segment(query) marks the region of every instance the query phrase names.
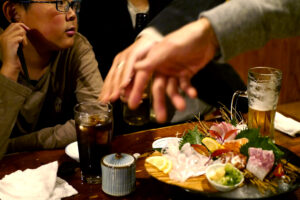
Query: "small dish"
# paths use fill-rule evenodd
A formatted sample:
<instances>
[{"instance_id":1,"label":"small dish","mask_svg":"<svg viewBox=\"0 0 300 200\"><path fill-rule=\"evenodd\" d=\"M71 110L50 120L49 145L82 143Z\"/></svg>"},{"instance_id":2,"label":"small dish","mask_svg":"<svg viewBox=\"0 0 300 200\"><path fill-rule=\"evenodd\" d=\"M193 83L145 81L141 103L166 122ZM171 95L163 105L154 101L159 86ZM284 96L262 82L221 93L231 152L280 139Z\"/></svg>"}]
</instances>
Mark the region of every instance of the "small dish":
<instances>
[{"instance_id":1,"label":"small dish","mask_svg":"<svg viewBox=\"0 0 300 200\"><path fill-rule=\"evenodd\" d=\"M70 144L66 146L65 151L67 155L78 162L80 162L78 149L78 145L77 140L76 142L70 143Z\"/></svg>"},{"instance_id":2,"label":"small dish","mask_svg":"<svg viewBox=\"0 0 300 200\"><path fill-rule=\"evenodd\" d=\"M231 170L233 170L238 174L241 179L239 182L233 185L224 185L213 180L212 179L213 176L217 176L216 173L217 170L218 172L218 169L224 168L225 171L225 168L226 164L212 164L214 165L210 165L206 170L206 177L211 185L216 189L219 191L223 192L227 192L234 189L238 187L243 183L244 179L244 177L241 171L240 171L236 168L230 164L227 165L231 165ZM219 171L221 171L220 169Z\"/></svg>"},{"instance_id":3,"label":"small dish","mask_svg":"<svg viewBox=\"0 0 300 200\"><path fill-rule=\"evenodd\" d=\"M181 138L175 137L164 137L166 138L161 138L157 140L155 140L152 144L152 148L155 149L165 148L168 142L172 140L180 141Z\"/></svg>"}]
</instances>

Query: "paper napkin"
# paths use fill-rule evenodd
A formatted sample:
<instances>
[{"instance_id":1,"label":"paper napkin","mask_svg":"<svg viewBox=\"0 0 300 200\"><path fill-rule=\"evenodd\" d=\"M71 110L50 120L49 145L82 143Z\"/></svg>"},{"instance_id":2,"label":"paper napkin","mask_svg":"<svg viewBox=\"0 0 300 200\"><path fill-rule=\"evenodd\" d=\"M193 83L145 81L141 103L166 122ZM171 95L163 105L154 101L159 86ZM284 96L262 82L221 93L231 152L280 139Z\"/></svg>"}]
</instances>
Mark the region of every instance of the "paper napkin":
<instances>
[{"instance_id":1,"label":"paper napkin","mask_svg":"<svg viewBox=\"0 0 300 200\"><path fill-rule=\"evenodd\" d=\"M27 169L23 171L19 170L10 174L5 176L0 182L0 199L5 200L34 200L32 199L41 200L58 200L65 197L71 196L78 193L75 189L64 180L58 177L57 178L58 162L56 161L51 163L43 165L38 168L34 169Z\"/></svg>"},{"instance_id":2,"label":"paper napkin","mask_svg":"<svg viewBox=\"0 0 300 200\"><path fill-rule=\"evenodd\" d=\"M276 112L274 126L275 124L275 129L276 129L291 136L295 137L297 135L295 134L300 134L300 122L297 121L291 118L289 118L285 116L278 112Z\"/></svg>"}]
</instances>

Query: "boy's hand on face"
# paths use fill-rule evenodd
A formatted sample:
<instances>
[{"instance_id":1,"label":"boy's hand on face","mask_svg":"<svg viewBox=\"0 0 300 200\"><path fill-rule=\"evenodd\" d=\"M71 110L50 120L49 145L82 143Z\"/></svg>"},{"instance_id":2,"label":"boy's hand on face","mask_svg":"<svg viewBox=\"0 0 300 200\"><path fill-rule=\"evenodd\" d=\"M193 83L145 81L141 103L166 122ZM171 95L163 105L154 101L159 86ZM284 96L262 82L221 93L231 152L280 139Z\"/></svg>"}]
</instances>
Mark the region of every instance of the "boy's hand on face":
<instances>
[{"instance_id":1,"label":"boy's hand on face","mask_svg":"<svg viewBox=\"0 0 300 200\"><path fill-rule=\"evenodd\" d=\"M26 46L27 42L26 33L29 29L25 24L21 23L11 23L0 36L0 50L3 57L2 60L2 66L0 72L0 73L8 78L9 78L16 81L21 70L21 64L18 56L17 53L20 43L21 43Z\"/></svg>"}]
</instances>

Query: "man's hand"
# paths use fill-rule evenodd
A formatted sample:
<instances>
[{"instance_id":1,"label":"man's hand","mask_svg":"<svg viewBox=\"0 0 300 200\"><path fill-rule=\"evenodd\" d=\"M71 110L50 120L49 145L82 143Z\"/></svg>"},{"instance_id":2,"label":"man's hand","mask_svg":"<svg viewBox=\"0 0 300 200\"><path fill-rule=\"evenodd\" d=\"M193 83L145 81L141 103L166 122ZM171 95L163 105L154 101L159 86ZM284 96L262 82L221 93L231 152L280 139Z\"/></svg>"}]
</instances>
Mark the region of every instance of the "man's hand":
<instances>
[{"instance_id":1,"label":"man's hand","mask_svg":"<svg viewBox=\"0 0 300 200\"><path fill-rule=\"evenodd\" d=\"M185 108L185 103L183 99L179 94L178 89L180 88L192 98L197 96L196 89L190 85L191 78L213 58L218 47L216 37L212 28L208 20L204 18L201 18L168 35L160 42L154 45L145 57L134 65L136 72L134 83L128 101L129 107L133 109L137 107L141 99L144 88L148 81L150 76L154 73L153 86L152 85L153 105L158 122L164 122L166 119L165 92L169 97L177 109L181 110Z\"/></svg>"},{"instance_id":2,"label":"man's hand","mask_svg":"<svg viewBox=\"0 0 300 200\"><path fill-rule=\"evenodd\" d=\"M99 98L102 101L106 102L110 101L114 101L118 99L122 93L123 98L129 94L130 90L130 84L135 74L134 65L136 62L144 58L152 46L157 43L160 38L151 36L146 34L147 35L143 35L138 39L130 46L126 49L118 54L114 59L113 63L109 72L106 78L101 92Z\"/></svg>"}]
</instances>

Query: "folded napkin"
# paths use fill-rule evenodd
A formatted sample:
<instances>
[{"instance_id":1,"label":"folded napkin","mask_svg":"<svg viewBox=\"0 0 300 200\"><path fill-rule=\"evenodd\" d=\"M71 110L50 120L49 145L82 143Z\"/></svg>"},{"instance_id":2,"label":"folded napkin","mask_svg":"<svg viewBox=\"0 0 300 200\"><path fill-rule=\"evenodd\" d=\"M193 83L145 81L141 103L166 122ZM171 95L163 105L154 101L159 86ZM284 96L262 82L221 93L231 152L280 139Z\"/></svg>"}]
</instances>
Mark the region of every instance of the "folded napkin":
<instances>
[{"instance_id":1,"label":"folded napkin","mask_svg":"<svg viewBox=\"0 0 300 200\"><path fill-rule=\"evenodd\" d=\"M3 200L58 200L65 197L71 196L78 193L75 189L64 180L58 177L57 178L58 162L56 161L51 163L43 165L38 168L34 169L27 169L23 171L19 170L10 174L5 176L0 182L0 199Z\"/></svg>"},{"instance_id":2,"label":"folded napkin","mask_svg":"<svg viewBox=\"0 0 300 200\"><path fill-rule=\"evenodd\" d=\"M275 129L276 129L291 136L295 137L297 135L295 134L300 134L300 122L296 121L291 118L286 117L280 113L278 112L276 112L274 126L275 124Z\"/></svg>"}]
</instances>

